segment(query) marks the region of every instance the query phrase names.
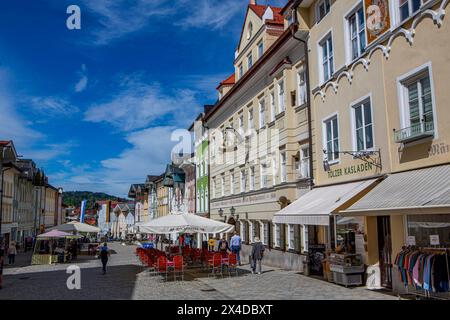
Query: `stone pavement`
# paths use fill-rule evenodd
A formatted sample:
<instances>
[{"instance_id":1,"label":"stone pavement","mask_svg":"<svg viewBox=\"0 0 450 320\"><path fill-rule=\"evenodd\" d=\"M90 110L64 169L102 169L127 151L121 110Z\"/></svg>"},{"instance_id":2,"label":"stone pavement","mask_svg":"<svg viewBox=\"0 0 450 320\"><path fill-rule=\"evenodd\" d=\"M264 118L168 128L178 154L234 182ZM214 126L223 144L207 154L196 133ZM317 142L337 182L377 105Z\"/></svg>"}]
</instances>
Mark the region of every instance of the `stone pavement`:
<instances>
[{"instance_id":1,"label":"stone pavement","mask_svg":"<svg viewBox=\"0 0 450 320\"><path fill-rule=\"evenodd\" d=\"M120 299L129 299L170 300L174 299L189 300L229 300L236 299L240 300L251 299L287 300L316 299L334 300L343 299L374 300L387 299L391 300L398 298L377 292L370 291L362 287L354 288L347 288L316 279L306 277L293 271L286 271L265 267L262 275L254 275L249 272L248 266L244 266L240 269L238 277L208 278L207 273L191 272L186 273L185 281L164 281L162 277L152 275L140 265L138 260L134 254L135 246L123 246L118 243L111 243L110 247L115 251L111 255L107 274L102 276L100 260L89 257L85 257L76 263L81 269L81 290L67 290L66 281L69 275L65 272L68 265L29 266L18 268L9 268L4 270L4 286L0 293L0 299L107 299L111 300Z\"/></svg>"}]
</instances>

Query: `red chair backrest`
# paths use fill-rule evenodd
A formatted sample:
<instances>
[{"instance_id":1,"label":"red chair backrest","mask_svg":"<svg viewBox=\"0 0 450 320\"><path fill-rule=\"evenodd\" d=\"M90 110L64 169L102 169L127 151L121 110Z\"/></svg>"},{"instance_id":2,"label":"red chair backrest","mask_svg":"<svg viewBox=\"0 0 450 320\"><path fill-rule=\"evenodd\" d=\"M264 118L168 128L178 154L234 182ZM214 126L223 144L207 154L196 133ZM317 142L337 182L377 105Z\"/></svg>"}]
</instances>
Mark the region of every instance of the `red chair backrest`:
<instances>
[{"instance_id":1,"label":"red chair backrest","mask_svg":"<svg viewBox=\"0 0 450 320\"><path fill-rule=\"evenodd\" d=\"M167 269L167 261L166 257L162 256L160 256L157 260L157 267L159 271L166 271Z\"/></svg>"},{"instance_id":2,"label":"red chair backrest","mask_svg":"<svg viewBox=\"0 0 450 320\"><path fill-rule=\"evenodd\" d=\"M228 257L229 259L229 264L232 265L236 265L237 263L237 255L234 253L230 253Z\"/></svg>"},{"instance_id":3,"label":"red chair backrest","mask_svg":"<svg viewBox=\"0 0 450 320\"><path fill-rule=\"evenodd\" d=\"M216 267L221 265L222 257L223 256L219 253L217 253L213 255L213 266Z\"/></svg>"},{"instance_id":4,"label":"red chair backrest","mask_svg":"<svg viewBox=\"0 0 450 320\"><path fill-rule=\"evenodd\" d=\"M173 257L174 266L174 270L177 271L181 271L183 268L183 256L178 256L180 255Z\"/></svg>"}]
</instances>

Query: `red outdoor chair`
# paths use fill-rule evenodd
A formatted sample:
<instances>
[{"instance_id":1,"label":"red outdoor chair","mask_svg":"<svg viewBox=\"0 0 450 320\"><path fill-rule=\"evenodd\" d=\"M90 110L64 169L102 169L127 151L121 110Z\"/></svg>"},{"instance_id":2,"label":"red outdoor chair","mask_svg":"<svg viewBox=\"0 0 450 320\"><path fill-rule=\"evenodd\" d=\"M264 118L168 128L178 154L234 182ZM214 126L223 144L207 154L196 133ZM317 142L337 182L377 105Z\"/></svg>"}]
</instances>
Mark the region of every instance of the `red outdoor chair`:
<instances>
[{"instance_id":1,"label":"red outdoor chair","mask_svg":"<svg viewBox=\"0 0 450 320\"><path fill-rule=\"evenodd\" d=\"M174 275L174 279L175 281L177 277L177 273L181 275L182 282L184 279L184 260L183 256L178 255L173 258L174 267L173 268Z\"/></svg>"},{"instance_id":2,"label":"red outdoor chair","mask_svg":"<svg viewBox=\"0 0 450 320\"><path fill-rule=\"evenodd\" d=\"M233 272L237 275L236 276L238 275L237 266L237 255L234 253L230 253L228 256L228 260L227 267L229 274L231 277L231 272Z\"/></svg>"},{"instance_id":3,"label":"red outdoor chair","mask_svg":"<svg viewBox=\"0 0 450 320\"><path fill-rule=\"evenodd\" d=\"M160 275L165 274L166 278L166 282L167 281L168 273L167 258L164 256L160 256L157 260L156 267L157 273Z\"/></svg>"},{"instance_id":4,"label":"red outdoor chair","mask_svg":"<svg viewBox=\"0 0 450 320\"><path fill-rule=\"evenodd\" d=\"M211 267L211 272L208 276L208 277L213 276L217 276L215 275L220 274L223 278L222 263L222 255L219 253L215 253L212 258L212 260L208 260L208 266Z\"/></svg>"}]
</instances>

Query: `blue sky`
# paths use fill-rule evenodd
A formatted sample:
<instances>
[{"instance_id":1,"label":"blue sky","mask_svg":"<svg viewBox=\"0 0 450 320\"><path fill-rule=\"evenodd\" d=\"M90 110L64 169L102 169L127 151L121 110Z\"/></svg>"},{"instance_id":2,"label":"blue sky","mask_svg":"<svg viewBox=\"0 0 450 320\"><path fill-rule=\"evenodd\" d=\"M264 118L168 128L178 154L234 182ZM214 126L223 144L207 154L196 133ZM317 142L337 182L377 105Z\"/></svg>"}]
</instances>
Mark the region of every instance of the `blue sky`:
<instances>
[{"instance_id":1,"label":"blue sky","mask_svg":"<svg viewBox=\"0 0 450 320\"><path fill-rule=\"evenodd\" d=\"M244 0L71 0L35 1L3 1L0 12L0 139L14 140L18 153L35 161L39 167L43 167L53 185L69 190L102 191L125 196L131 183L143 183L147 174L161 174L170 158L170 151L174 143L170 141L171 132L176 128L187 128L205 104L213 104L216 99L215 86L233 72L233 59L248 1ZM71 3L81 7L81 30L67 30L66 25L66 9ZM270 5L281 6L285 0L270 0ZM260 0L258 4L266 4L266 0Z\"/></svg>"}]
</instances>

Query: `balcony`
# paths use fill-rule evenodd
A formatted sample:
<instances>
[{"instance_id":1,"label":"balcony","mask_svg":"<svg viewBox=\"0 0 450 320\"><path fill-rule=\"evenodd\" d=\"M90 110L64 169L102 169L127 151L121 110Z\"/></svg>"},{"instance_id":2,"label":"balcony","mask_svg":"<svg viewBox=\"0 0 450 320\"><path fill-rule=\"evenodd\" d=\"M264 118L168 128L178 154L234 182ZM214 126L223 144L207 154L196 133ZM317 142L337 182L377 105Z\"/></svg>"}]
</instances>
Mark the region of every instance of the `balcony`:
<instances>
[{"instance_id":1,"label":"balcony","mask_svg":"<svg viewBox=\"0 0 450 320\"><path fill-rule=\"evenodd\" d=\"M429 138L434 136L434 124L433 120L428 122L422 122L414 125L410 127L398 130L394 130L394 139L396 143L401 143L406 144L420 139Z\"/></svg>"}]
</instances>

